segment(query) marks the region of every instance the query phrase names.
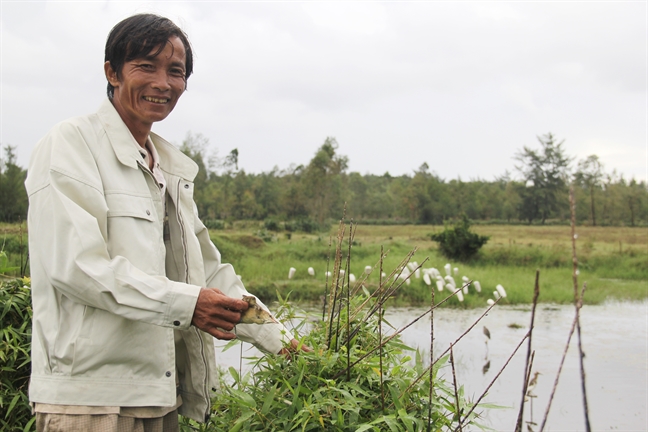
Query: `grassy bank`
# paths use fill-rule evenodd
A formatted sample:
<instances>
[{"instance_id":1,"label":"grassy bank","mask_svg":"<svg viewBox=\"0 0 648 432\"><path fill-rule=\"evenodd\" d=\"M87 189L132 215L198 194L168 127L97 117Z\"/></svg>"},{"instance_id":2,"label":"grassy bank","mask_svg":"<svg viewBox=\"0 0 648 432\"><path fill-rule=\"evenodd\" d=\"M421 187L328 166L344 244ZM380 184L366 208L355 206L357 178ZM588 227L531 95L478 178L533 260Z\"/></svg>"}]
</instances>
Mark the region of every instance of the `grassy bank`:
<instances>
[{"instance_id":1,"label":"grassy bank","mask_svg":"<svg viewBox=\"0 0 648 432\"><path fill-rule=\"evenodd\" d=\"M476 225L471 228L479 234L491 237L475 259L467 263L449 263L460 270L455 278L459 285L462 276L479 281L483 289L478 295L472 287L463 304L454 298L447 304L458 307L483 306L498 284L504 285L508 295L501 304L529 303L531 299L536 268L540 270L541 302L570 303L573 297L570 227L564 226ZM333 253L334 245L329 246L329 238L334 237L338 226L333 226L329 232L315 234L268 232L260 222L237 222L222 230L211 230L212 238L222 252L223 260L232 263L250 291L267 301L276 300L277 292L294 300L318 303L325 290L325 273L329 256ZM648 229L624 227L578 227L577 251L580 265L579 283L587 282L588 289L585 303L596 304L608 299L637 300L648 297ZM436 244L429 239L429 233L442 230L441 226L409 225L359 225L352 248L351 271L359 279L367 265L376 266L382 245L387 254L384 264L385 273L389 274L413 248L418 248L412 260L421 263L428 258L423 268L435 267L443 273L443 267L448 261L439 254ZM24 226L0 224L0 273L17 276L21 265L25 267L27 252L27 238ZM403 285L394 301L401 304L415 304L429 301L429 288L421 278L412 277L410 285ZM369 289L377 287L379 276L377 269L367 279L366 284ZM288 272L291 267L297 269L294 277L288 280ZM437 301L446 296L448 291L437 293ZM310 276L307 271L310 266L315 270L315 276Z\"/></svg>"},{"instance_id":2,"label":"grassy bank","mask_svg":"<svg viewBox=\"0 0 648 432\"><path fill-rule=\"evenodd\" d=\"M508 295L500 304L527 303L531 301L536 268L540 270L541 302L570 303L573 298L570 228L561 226L474 226L474 232L491 237L478 256L467 263L449 263L460 270L455 278L458 284L463 276L480 281L482 292L477 293L471 288L463 303L453 298L448 304L460 307L483 306L488 298L492 298L496 285L504 285ZM334 237L337 227L333 227L330 232L317 235L293 233L290 238L282 233L267 233L249 225L236 226L232 229L212 232L213 239L221 250L224 260L233 263L249 290L267 300L275 299L277 291L283 296L290 294L291 299L318 302L325 289L325 272L327 268L327 260L334 247L329 247L329 238ZM579 283L587 282L586 303L594 304L609 299L638 300L648 297L648 231L644 228L610 227L583 227L578 229L577 253L580 263ZM381 245L389 253L383 265L387 274L414 248L418 249L412 260L421 263L428 258L423 267L435 267L443 273L443 267L448 261L439 254L436 244L429 240L428 234L443 229L438 226L409 225L405 226L358 226L352 251L351 271L359 279L366 265L373 266L377 263ZM401 304L427 302L430 288L419 278L412 277L410 285L404 285L394 301ZM377 286L379 273L375 271L366 279L369 290ZM297 270L292 279L288 279L290 266ZM312 266L316 276L310 276L306 270ZM437 300L448 294L446 290L437 294Z\"/></svg>"}]
</instances>

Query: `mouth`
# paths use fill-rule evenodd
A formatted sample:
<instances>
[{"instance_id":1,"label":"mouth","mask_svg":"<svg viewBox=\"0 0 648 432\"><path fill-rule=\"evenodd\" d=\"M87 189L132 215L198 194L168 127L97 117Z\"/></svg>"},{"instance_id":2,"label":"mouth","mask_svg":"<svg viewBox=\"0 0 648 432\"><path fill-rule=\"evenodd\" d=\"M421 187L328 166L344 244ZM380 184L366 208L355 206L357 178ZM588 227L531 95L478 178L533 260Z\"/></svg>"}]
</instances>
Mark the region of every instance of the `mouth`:
<instances>
[{"instance_id":1,"label":"mouth","mask_svg":"<svg viewBox=\"0 0 648 432\"><path fill-rule=\"evenodd\" d=\"M171 100L167 98L158 98L147 96L143 96L143 99L149 102L159 104L165 104L169 102Z\"/></svg>"}]
</instances>

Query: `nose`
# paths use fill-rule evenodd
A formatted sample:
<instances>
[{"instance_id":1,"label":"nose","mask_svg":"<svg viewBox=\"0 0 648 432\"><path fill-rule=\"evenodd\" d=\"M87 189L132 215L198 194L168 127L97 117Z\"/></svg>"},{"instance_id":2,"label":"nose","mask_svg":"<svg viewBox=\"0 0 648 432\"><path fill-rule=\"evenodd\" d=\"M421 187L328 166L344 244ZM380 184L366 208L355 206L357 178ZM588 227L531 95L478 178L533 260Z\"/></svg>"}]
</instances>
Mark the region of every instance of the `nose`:
<instances>
[{"instance_id":1,"label":"nose","mask_svg":"<svg viewBox=\"0 0 648 432\"><path fill-rule=\"evenodd\" d=\"M161 91L168 91L172 88L169 82L169 77L165 70L159 69L154 75L153 81L151 85L155 89Z\"/></svg>"}]
</instances>

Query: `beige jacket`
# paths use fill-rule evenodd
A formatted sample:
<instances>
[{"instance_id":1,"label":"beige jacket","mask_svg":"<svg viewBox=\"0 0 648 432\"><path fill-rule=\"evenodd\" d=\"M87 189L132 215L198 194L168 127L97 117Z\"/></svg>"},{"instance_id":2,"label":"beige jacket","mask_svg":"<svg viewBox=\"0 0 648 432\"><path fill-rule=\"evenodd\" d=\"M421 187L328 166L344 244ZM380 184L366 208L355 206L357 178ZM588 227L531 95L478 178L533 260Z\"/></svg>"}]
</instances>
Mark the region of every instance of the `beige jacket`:
<instances>
[{"instance_id":1,"label":"beige jacket","mask_svg":"<svg viewBox=\"0 0 648 432\"><path fill-rule=\"evenodd\" d=\"M134 143L134 139L110 102L106 100L97 113L64 121L55 127L40 141L31 158L26 183L30 203L28 219L33 301L32 371L29 400L39 403L98 406L172 406L176 401L176 378L179 382L183 403L179 413L203 421L210 410L210 392L217 389L213 338L190 325L200 287L217 287L230 296L239 298L247 292L230 265L221 263L221 257L197 215L193 197L193 180L198 170L196 164L172 145L153 133L151 138L160 156L160 166L167 180L168 195L162 196ZM237 326L236 332L240 339L251 342L264 351L277 353L290 338L283 326L275 324ZM163 224L165 201L169 224Z\"/></svg>"}]
</instances>

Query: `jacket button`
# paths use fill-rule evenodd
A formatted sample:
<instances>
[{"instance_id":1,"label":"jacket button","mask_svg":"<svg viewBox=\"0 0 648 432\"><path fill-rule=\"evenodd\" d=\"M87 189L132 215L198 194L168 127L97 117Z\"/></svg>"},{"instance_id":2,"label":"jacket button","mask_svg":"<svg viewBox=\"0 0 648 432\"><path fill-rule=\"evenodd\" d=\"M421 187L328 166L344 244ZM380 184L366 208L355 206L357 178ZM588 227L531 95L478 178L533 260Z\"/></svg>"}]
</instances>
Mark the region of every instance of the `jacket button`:
<instances>
[{"instance_id":1,"label":"jacket button","mask_svg":"<svg viewBox=\"0 0 648 432\"><path fill-rule=\"evenodd\" d=\"M189 184L185 184L184 187L186 189L190 188L189 187Z\"/></svg>"},{"instance_id":2,"label":"jacket button","mask_svg":"<svg viewBox=\"0 0 648 432\"><path fill-rule=\"evenodd\" d=\"M149 215L150 215L150 211L148 210L146 210L146 214Z\"/></svg>"},{"instance_id":3,"label":"jacket button","mask_svg":"<svg viewBox=\"0 0 648 432\"><path fill-rule=\"evenodd\" d=\"M176 320L173 322L174 326L180 326L181 322L180 324L180 321Z\"/></svg>"},{"instance_id":4,"label":"jacket button","mask_svg":"<svg viewBox=\"0 0 648 432\"><path fill-rule=\"evenodd\" d=\"M172 375L173 374L169 371L168 370L165 374L166 377L171 377Z\"/></svg>"}]
</instances>

